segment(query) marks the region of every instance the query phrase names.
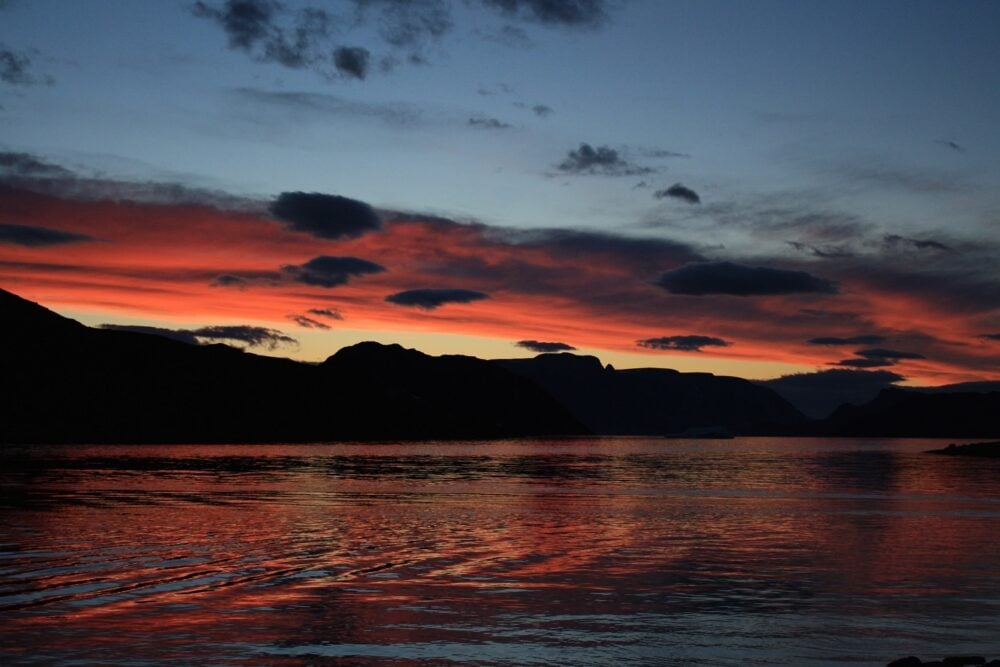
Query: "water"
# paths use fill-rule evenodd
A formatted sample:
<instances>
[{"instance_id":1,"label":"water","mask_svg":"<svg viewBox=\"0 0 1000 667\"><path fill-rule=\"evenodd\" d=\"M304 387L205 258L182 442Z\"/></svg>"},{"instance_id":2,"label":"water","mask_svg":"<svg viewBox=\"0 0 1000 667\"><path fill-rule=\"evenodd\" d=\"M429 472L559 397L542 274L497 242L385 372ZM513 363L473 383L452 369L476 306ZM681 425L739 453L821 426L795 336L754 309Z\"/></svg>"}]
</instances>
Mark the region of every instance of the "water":
<instances>
[{"instance_id":1,"label":"water","mask_svg":"<svg viewBox=\"0 0 1000 667\"><path fill-rule=\"evenodd\" d=\"M450 665L791 665L882 664L895 657L974 653L1000 658L1000 461L922 455L940 441L740 438L728 441L676 441L642 437L461 443L302 445L7 447L0 455L0 664Z\"/></svg>"}]
</instances>

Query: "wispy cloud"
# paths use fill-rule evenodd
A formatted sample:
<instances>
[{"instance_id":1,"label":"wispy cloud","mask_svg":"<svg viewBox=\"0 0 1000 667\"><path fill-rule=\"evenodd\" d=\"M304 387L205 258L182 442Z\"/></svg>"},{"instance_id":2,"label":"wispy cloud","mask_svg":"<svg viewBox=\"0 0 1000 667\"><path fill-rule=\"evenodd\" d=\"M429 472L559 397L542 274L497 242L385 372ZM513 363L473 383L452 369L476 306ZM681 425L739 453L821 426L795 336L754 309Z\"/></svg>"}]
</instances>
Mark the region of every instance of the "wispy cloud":
<instances>
[{"instance_id":1,"label":"wispy cloud","mask_svg":"<svg viewBox=\"0 0 1000 667\"><path fill-rule=\"evenodd\" d=\"M32 247L43 247L85 242L95 240L89 236L61 230L35 226L12 224L0 224L0 243L4 243Z\"/></svg>"}]
</instances>

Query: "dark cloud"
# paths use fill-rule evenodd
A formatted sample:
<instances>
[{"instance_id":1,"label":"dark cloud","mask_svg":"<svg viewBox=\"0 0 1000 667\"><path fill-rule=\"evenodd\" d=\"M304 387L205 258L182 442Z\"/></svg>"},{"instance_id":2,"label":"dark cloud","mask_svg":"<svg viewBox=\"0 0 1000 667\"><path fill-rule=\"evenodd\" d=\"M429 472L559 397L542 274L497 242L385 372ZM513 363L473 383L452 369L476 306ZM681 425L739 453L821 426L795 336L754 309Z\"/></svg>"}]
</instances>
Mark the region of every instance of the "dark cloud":
<instances>
[{"instance_id":1,"label":"dark cloud","mask_svg":"<svg viewBox=\"0 0 1000 667\"><path fill-rule=\"evenodd\" d=\"M850 358L831 363L832 365L855 368L876 368L893 366L897 363L893 360L884 358Z\"/></svg>"},{"instance_id":2,"label":"dark cloud","mask_svg":"<svg viewBox=\"0 0 1000 667\"><path fill-rule=\"evenodd\" d=\"M865 334L851 337L818 337L807 340L808 344L832 346L859 345L868 345L880 343L886 339L882 336Z\"/></svg>"},{"instance_id":3,"label":"dark cloud","mask_svg":"<svg viewBox=\"0 0 1000 667\"><path fill-rule=\"evenodd\" d=\"M663 274L654 284L673 294L696 295L724 294L737 296L776 295L799 293L819 293L832 294L837 292L836 284L805 272L764 267L754 267L728 262L702 262L688 264Z\"/></svg>"},{"instance_id":4,"label":"dark cloud","mask_svg":"<svg viewBox=\"0 0 1000 667\"><path fill-rule=\"evenodd\" d=\"M514 345L539 353L549 353L575 350L575 347L565 343L559 342L547 342L532 340L521 340Z\"/></svg>"},{"instance_id":5,"label":"dark cloud","mask_svg":"<svg viewBox=\"0 0 1000 667\"><path fill-rule=\"evenodd\" d=\"M498 10L509 17L551 26L561 26L573 28L590 28L599 26L608 19L605 0L480 0L484 5Z\"/></svg>"},{"instance_id":6,"label":"dark cloud","mask_svg":"<svg viewBox=\"0 0 1000 667\"><path fill-rule=\"evenodd\" d=\"M319 256L301 265L290 265L282 268L283 272L297 282L329 288L345 284L353 277L369 274L384 272L385 268L377 264L363 259L351 257Z\"/></svg>"},{"instance_id":7,"label":"dark cloud","mask_svg":"<svg viewBox=\"0 0 1000 667\"><path fill-rule=\"evenodd\" d=\"M288 224L291 229L309 233L320 238L339 239L358 237L367 232L379 229L381 224L379 217L371 206L366 203L340 196L317 193L293 192L284 192L270 205L269 210L274 217Z\"/></svg>"},{"instance_id":8,"label":"dark cloud","mask_svg":"<svg viewBox=\"0 0 1000 667\"><path fill-rule=\"evenodd\" d=\"M495 239L514 246L537 248L559 258L593 261L599 259L620 263L633 268L639 273L651 273L666 265L697 261L703 258L692 247L683 243L659 238L638 238L597 231L549 228L533 230L506 230L494 229L486 236L491 240Z\"/></svg>"},{"instance_id":9,"label":"dark cloud","mask_svg":"<svg viewBox=\"0 0 1000 667\"><path fill-rule=\"evenodd\" d=\"M309 314L330 319L343 320L343 316L338 310L327 308L314 308L307 311Z\"/></svg>"},{"instance_id":10,"label":"dark cloud","mask_svg":"<svg viewBox=\"0 0 1000 667\"><path fill-rule=\"evenodd\" d=\"M645 339L637 341L637 345L644 348L660 350L693 351L700 351L705 347L713 346L720 347L725 347L731 344L721 338L699 335L679 335Z\"/></svg>"},{"instance_id":11,"label":"dark cloud","mask_svg":"<svg viewBox=\"0 0 1000 667\"><path fill-rule=\"evenodd\" d=\"M329 330L330 326L307 316L294 314L287 315L287 318L303 328L310 328L324 330Z\"/></svg>"},{"instance_id":12,"label":"dark cloud","mask_svg":"<svg viewBox=\"0 0 1000 667\"><path fill-rule=\"evenodd\" d=\"M885 245L891 248L912 248L918 250L935 250L945 252L953 252L953 249L945 244L937 241L926 239L917 239L894 234L888 234L883 237L883 241Z\"/></svg>"},{"instance_id":13,"label":"dark cloud","mask_svg":"<svg viewBox=\"0 0 1000 667\"><path fill-rule=\"evenodd\" d=\"M367 75L369 67L371 54L367 49L360 47L340 47L334 50L333 57L333 61L335 66L338 71L346 76L360 80L364 80Z\"/></svg>"},{"instance_id":14,"label":"dark cloud","mask_svg":"<svg viewBox=\"0 0 1000 667\"><path fill-rule=\"evenodd\" d=\"M448 303L468 303L489 298L488 294L472 290L452 288L428 288L403 291L385 297L386 301L399 305L416 307L431 310Z\"/></svg>"},{"instance_id":15,"label":"dark cloud","mask_svg":"<svg viewBox=\"0 0 1000 667\"><path fill-rule=\"evenodd\" d=\"M101 324L101 328L114 330L157 335L190 344L204 344L214 342L244 343L247 347L261 347L272 350L284 345L296 345L297 341L278 330L248 325L211 326L194 329L172 329L135 325Z\"/></svg>"},{"instance_id":16,"label":"dark cloud","mask_svg":"<svg viewBox=\"0 0 1000 667\"><path fill-rule=\"evenodd\" d=\"M453 27L453 5L447 0L350 0L330 5L331 11L313 6L297 7L275 0L228 0L221 2L199 1L192 6L193 15L217 24L226 35L229 48L246 53L256 62L277 64L292 69L310 68L325 77L365 79L370 70L370 63L377 60L384 72L403 62L419 66L428 62L427 48L440 41ZM510 19L553 27L596 27L606 20L603 0L471 0L467 4L491 9ZM355 31L374 42L371 46L380 52L376 55L366 48L337 46L333 40ZM528 38L524 31L514 25L507 25L493 38L511 44L524 43ZM494 33L476 30L475 34L488 37Z\"/></svg>"},{"instance_id":17,"label":"dark cloud","mask_svg":"<svg viewBox=\"0 0 1000 667\"><path fill-rule=\"evenodd\" d=\"M925 356L917 353L887 349L879 348L857 350L855 354L862 358L871 359L892 360L925 359Z\"/></svg>"},{"instance_id":18,"label":"dark cloud","mask_svg":"<svg viewBox=\"0 0 1000 667\"><path fill-rule=\"evenodd\" d=\"M29 86L37 84L53 84L53 78L46 76L39 76L32 73L33 67L31 57L34 53L25 51L16 51L8 48L0 42L0 82L16 86Z\"/></svg>"},{"instance_id":19,"label":"dark cloud","mask_svg":"<svg viewBox=\"0 0 1000 667\"><path fill-rule=\"evenodd\" d=\"M542 117L546 117L555 112L550 106L542 104L537 104L532 106L532 110L536 116Z\"/></svg>"},{"instance_id":20,"label":"dark cloud","mask_svg":"<svg viewBox=\"0 0 1000 667\"><path fill-rule=\"evenodd\" d=\"M581 143L578 149L569 151L566 159L557 166L560 171L573 174L589 174L613 176L623 176L647 174L656 171L651 168L633 164L623 159L618 151L607 146L594 147L587 143Z\"/></svg>"},{"instance_id":21,"label":"dark cloud","mask_svg":"<svg viewBox=\"0 0 1000 667\"><path fill-rule=\"evenodd\" d=\"M484 129L508 129L512 127L511 125L503 122L495 118L489 117L473 117L468 119L468 124L471 126Z\"/></svg>"},{"instance_id":22,"label":"dark cloud","mask_svg":"<svg viewBox=\"0 0 1000 667\"><path fill-rule=\"evenodd\" d=\"M986 333L988 334L983 334L979 336L979 338L987 340L1000 341L1000 333Z\"/></svg>"},{"instance_id":23,"label":"dark cloud","mask_svg":"<svg viewBox=\"0 0 1000 667\"><path fill-rule=\"evenodd\" d=\"M228 0L219 7L199 0L191 8L195 16L213 21L222 27L228 39L229 48L250 54L257 62L276 63L288 68L296 69L314 66L324 62L323 48L333 24L333 17L323 10L310 7L293 12L286 10L285 6L273 0Z\"/></svg>"},{"instance_id":24,"label":"dark cloud","mask_svg":"<svg viewBox=\"0 0 1000 667\"><path fill-rule=\"evenodd\" d=\"M882 390L906 378L891 371L869 371L841 368L808 373L788 375L771 380L756 382L775 391L805 414L814 418L824 418L839 406L846 403L863 404L873 399Z\"/></svg>"},{"instance_id":25,"label":"dark cloud","mask_svg":"<svg viewBox=\"0 0 1000 667\"><path fill-rule=\"evenodd\" d=\"M42 178L69 178L75 176L72 172L60 166L47 162L27 153L11 152L0 152L0 174L7 177Z\"/></svg>"},{"instance_id":26,"label":"dark cloud","mask_svg":"<svg viewBox=\"0 0 1000 667\"><path fill-rule=\"evenodd\" d=\"M95 240L88 236L60 230L42 227L14 224L0 224L0 243L5 243L30 247L40 247L90 241Z\"/></svg>"},{"instance_id":27,"label":"dark cloud","mask_svg":"<svg viewBox=\"0 0 1000 667\"><path fill-rule=\"evenodd\" d=\"M680 183L676 183L666 189L654 192L654 197L658 199L668 198L676 198L691 204L700 204L701 200L698 194L691 189L686 187Z\"/></svg>"}]
</instances>

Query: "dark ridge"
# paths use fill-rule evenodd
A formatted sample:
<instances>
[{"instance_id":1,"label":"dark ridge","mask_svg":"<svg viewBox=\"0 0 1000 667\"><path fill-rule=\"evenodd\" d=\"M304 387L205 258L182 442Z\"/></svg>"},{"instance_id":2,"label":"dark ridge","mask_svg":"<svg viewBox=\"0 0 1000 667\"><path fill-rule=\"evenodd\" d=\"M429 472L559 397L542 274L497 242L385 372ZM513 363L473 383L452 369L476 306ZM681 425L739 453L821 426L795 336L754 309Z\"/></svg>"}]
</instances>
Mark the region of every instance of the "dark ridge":
<instances>
[{"instance_id":1,"label":"dark ridge","mask_svg":"<svg viewBox=\"0 0 1000 667\"><path fill-rule=\"evenodd\" d=\"M649 368L624 370L603 367L597 357L562 354L541 354L533 359L498 360L494 363L534 381L570 410L575 417L594 433L605 434L662 435L711 427L741 435L772 435L802 433L808 430L810 421L773 391L739 378L715 376L708 373L680 373L674 370Z\"/></svg>"},{"instance_id":2,"label":"dark ridge","mask_svg":"<svg viewBox=\"0 0 1000 667\"><path fill-rule=\"evenodd\" d=\"M488 362L468 357L432 357L398 347L368 343L345 349L319 365L255 355L223 345L194 346L159 336L133 332L91 329L0 289L0 405L4 405L0 443L73 442L136 443L171 442L300 442L349 439L463 439L587 433L586 429L540 388Z\"/></svg>"},{"instance_id":3,"label":"dark ridge","mask_svg":"<svg viewBox=\"0 0 1000 667\"><path fill-rule=\"evenodd\" d=\"M1000 437L1000 391L983 392L924 393L896 388L883 389L871 402L858 406L847 404L841 406L818 425L818 432L824 435L862 437L952 437L985 438Z\"/></svg>"}]
</instances>

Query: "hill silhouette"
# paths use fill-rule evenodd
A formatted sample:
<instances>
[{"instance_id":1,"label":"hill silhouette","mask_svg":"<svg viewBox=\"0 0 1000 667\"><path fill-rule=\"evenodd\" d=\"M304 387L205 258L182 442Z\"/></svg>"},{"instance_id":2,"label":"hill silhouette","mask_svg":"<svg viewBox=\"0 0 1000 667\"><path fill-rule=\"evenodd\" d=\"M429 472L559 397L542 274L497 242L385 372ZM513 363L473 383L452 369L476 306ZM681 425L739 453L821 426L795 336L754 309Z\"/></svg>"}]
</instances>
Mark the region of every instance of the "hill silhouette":
<instances>
[{"instance_id":1,"label":"hill silhouette","mask_svg":"<svg viewBox=\"0 0 1000 667\"><path fill-rule=\"evenodd\" d=\"M842 405L818 425L818 432L825 435L891 437L950 437L965 438L994 437L1000 435L1000 391L975 392L965 391L914 391L893 388L882 390L874 400L860 406Z\"/></svg>"},{"instance_id":2,"label":"hill silhouette","mask_svg":"<svg viewBox=\"0 0 1000 667\"><path fill-rule=\"evenodd\" d=\"M586 433L586 429L536 385L485 361L469 357L433 358L416 351L370 343L343 350L320 365L260 356L220 344L197 346L150 334L89 328L0 289L0 373L5 378L0 393L5 415L0 422L0 442L266 442L359 439L491 438L517 436Z\"/></svg>"},{"instance_id":3,"label":"hill silhouette","mask_svg":"<svg viewBox=\"0 0 1000 667\"><path fill-rule=\"evenodd\" d=\"M743 379L702 373L681 373L674 370L649 368L622 370L604 367L596 357L561 353L543 354L531 359L497 360L498 364L537 383L573 413L586 427L596 433L653 435L683 432L691 428L721 427L735 434L751 435L804 433L809 427L811 421L773 391Z\"/></svg>"},{"instance_id":4,"label":"hill silhouette","mask_svg":"<svg viewBox=\"0 0 1000 667\"><path fill-rule=\"evenodd\" d=\"M338 440L413 440L597 434L665 435L695 429L723 430L739 435L805 435L990 437L999 436L1000 391L933 392L886 389L867 405L843 405L825 420L812 421L772 390L743 379L661 369L615 370L591 356L546 353L533 358L488 361L461 355L431 356L399 346L366 342L344 348L317 365L257 355L221 344L197 345L150 333L89 327L0 289L0 406L0 443L295 442Z\"/></svg>"}]
</instances>

